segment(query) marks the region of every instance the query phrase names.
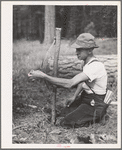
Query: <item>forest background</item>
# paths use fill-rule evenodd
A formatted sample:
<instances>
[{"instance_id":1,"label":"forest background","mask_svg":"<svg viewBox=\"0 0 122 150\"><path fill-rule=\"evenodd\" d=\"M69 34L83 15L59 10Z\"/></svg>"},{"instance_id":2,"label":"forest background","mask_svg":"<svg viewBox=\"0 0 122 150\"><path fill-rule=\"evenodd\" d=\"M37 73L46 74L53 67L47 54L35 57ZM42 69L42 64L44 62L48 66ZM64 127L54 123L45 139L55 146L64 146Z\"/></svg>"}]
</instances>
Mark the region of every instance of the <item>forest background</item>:
<instances>
[{"instance_id":1,"label":"forest background","mask_svg":"<svg viewBox=\"0 0 122 150\"><path fill-rule=\"evenodd\" d=\"M55 6L33 5L14 5L13 8L13 38L14 40L22 38L26 38L28 40L32 40L39 39L41 43L45 40L47 35L52 34L53 38L54 36L54 29L55 27L60 28L62 29L61 34L62 39L68 39L78 37L79 33L88 32L92 34L96 37L117 37L117 6L108 6L103 5L99 6L68 6ZM45 31L47 27L45 26L48 26L48 32ZM50 42L52 42L52 38Z\"/></svg>"}]
</instances>

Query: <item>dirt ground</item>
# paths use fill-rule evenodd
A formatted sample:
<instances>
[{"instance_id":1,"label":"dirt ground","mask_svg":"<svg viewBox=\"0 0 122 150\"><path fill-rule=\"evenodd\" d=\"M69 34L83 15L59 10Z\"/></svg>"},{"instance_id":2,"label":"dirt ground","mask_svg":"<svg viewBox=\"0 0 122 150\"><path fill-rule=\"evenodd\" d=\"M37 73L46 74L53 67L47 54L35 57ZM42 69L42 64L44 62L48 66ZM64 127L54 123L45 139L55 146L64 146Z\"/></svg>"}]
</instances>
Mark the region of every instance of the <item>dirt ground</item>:
<instances>
[{"instance_id":1,"label":"dirt ground","mask_svg":"<svg viewBox=\"0 0 122 150\"><path fill-rule=\"evenodd\" d=\"M63 118L57 117L56 120L56 124L54 125L51 124L51 105L52 101L51 101L53 93L52 89L50 87L50 91L45 85L44 82L41 82L41 86L42 87L38 88L39 85L38 80L34 80L36 81L30 81L27 83L31 85L31 93L40 91L40 100L38 100L39 96L38 95L33 98L35 99L31 99L31 95L29 101L24 101L20 103L18 102L16 106L16 108L14 108L13 119L13 143L17 143L19 144L23 143L30 144L28 143L43 144L82 144L84 143L82 138L86 138L87 139L85 142L90 144L88 138L89 137L91 137L92 144L96 143L103 144L112 144L117 143L117 106L115 105L110 105L108 109L107 108L107 113L105 117L102 121L102 122L98 124L98 123L88 126L90 127L85 127L73 129L69 129L63 128L59 125L60 121ZM73 94L75 89L70 90L64 89L58 89L57 93L56 112L59 113L63 107L65 107L66 98L71 97ZM33 88L32 84L37 86ZM25 90L30 90L30 86L29 88Z\"/></svg>"}]
</instances>

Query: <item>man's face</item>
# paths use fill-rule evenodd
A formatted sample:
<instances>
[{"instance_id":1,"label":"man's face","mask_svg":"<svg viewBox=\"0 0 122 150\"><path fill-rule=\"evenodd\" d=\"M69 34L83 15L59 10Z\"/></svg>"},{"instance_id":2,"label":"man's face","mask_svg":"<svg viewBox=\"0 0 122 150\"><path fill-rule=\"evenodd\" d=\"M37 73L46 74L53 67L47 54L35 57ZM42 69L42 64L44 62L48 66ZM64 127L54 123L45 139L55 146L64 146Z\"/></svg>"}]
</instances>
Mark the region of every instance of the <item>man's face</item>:
<instances>
[{"instance_id":1,"label":"man's face","mask_svg":"<svg viewBox=\"0 0 122 150\"><path fill-rule=\"evenodd\" d=\"M77 49L76 50L76 54L78 59L80 60L84 60L88 57L89 53L89 51L85 49L79 48Z\"/></svg>"}]
</instances>

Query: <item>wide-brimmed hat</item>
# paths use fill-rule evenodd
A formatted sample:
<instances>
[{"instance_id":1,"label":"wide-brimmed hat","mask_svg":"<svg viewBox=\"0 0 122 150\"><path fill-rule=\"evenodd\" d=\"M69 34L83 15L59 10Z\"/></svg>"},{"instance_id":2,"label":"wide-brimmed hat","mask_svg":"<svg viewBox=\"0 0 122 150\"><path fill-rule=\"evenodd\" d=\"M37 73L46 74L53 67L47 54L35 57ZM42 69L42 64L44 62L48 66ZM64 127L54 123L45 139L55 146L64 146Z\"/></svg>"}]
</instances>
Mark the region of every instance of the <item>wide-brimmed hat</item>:
<instances>
[{"instance_id":1,"label":"wide-brimmed hat","mask_svg":"<svg viewBox=\"0 0 122 150\"><path fill-rule=\"evenodd\" d=\"M92 48L97 48L100 46L96 45L95 41L95 37L89 33L83 33L81 34L80 34L76 40L71 46L71 47L76 48L83 48L87 49Z\"/></svg>"}]
</instances>

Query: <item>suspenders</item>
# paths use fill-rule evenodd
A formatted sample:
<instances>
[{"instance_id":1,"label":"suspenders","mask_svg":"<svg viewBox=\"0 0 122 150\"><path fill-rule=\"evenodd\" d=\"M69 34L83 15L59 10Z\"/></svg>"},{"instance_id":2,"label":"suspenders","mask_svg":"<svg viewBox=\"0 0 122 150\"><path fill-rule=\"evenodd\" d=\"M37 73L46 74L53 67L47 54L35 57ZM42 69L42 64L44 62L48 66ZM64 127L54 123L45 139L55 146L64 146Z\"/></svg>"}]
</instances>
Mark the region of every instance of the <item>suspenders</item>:
<instances>
[{"instance_id":1,"label":"suspenders","mask_svg":"<svg viewBox=\"0 0 122 150\"><path fill-rule=\"evenodd\" d=\"M91 64L91 63L96 61L99 62L99 60L95 59L93 60L89 63L88 64L88 65ZM87 83L85 81L86 84L94 94L95 94L95 93Z\"/></svg>"},{"instance_id":2,"label":"suspenders","mask_svg":"<svg viewBox=\"0 0 122 150\"><path fill-rule=\"evenodd\" d=\"M99 60L97 59L92 60L89 64L88 62L88 65L91 64L91 63L96 61L99 62Z\"/></svg>"}]
</instances>

